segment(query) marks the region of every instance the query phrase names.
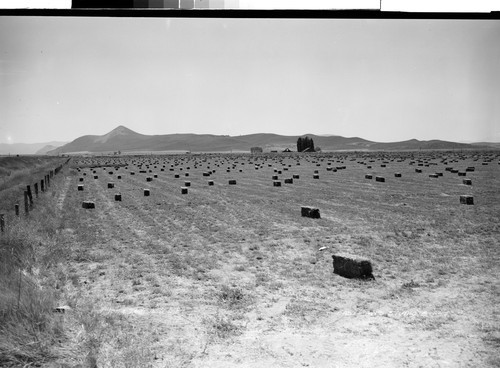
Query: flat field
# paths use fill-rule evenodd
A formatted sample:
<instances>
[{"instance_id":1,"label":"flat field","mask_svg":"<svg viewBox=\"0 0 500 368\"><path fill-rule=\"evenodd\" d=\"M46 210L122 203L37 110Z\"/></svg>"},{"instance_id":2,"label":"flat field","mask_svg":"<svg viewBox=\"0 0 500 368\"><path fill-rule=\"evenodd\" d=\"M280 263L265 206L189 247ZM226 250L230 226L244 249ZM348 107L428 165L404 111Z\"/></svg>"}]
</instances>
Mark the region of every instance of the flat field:
<instances>
[{"instance_id":1,"label":"flat field","mask_svg":"<svg viewBox=\"0 0 500 368\"><path fill-rule=\"evenodd\" d=\"M63 290L60 302L73 308L65 317L73 332L63 348L59 364L94 363L99 367L449 367L500 366L499 286L500 256L500 154L496 152L401 152L397 153L341 153L306 155L189 155L74 158L60 191L61 230L70 252L57 288ZM345 278L333 273L332 255L341 253L364 257L372 262L375 280L367 281ZM303 204L320 209L320 220L300 216ZM473 195L474 205L460 204L460 195ZM82 209L82 200L95 202L95 209ZM187 181L191 182L187 194L180 194ZM273 176L277 175L282 186L273 186ZM471 179L473 185L464 185L463 179ZM375 176L385 177L385 182L375 181ZM121 193L122 201L115 201L116 193ZM283 180L298 175L290 184ZM144 196L144 188L150 189L150 196ZM437 172L443 176L428 177Z\"/></svg>"}]
</instances>

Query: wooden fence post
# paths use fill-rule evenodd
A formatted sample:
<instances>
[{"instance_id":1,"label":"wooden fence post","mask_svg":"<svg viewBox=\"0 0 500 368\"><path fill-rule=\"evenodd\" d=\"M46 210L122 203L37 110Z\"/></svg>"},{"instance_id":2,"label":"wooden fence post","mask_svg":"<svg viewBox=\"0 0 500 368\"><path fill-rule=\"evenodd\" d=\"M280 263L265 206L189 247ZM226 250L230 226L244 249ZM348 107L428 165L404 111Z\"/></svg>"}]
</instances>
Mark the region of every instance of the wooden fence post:
<instances>
[{"instance_id":1,"label":"wooden fence post","mask_svg":"<svg viewBox=\"0 0 500 368\"><path fill-rule=\"evenodd\" d=\"M41 191L42 192L46 191L45 190L44 185L44 179L41 179L40 183Z\"/></svg>"},{"instance_id":2,"label":"wooden fence post","mask_svg":"<svg viewBox=\"0 0 500 368\"><path fill-rule=\"evenodd\" d=\"M25 214L28 215L29 213L29 203L28 192L26 191L24 191L24 200Z\"/></svg>"},{"instance_id":3,"label":"wooden fence post","mask_svg":"<svg viewBox=\"0 0 500 368\"><path fill-rule=\"evenodd\" d=\"M15 212L16 216L19 216L19 204L15 204Z\"/></svg>"},{"instance_id":4,"label":"wooden fence post","mask_svg":"<svg viewBox=\"0 0 500 368\"><path fill-rule=\"evenodd\" d=\"M27 185L27 192L29 201L29 205L30 211L33 207L33 199L30 185Z\"/></svg>"},{"instance_id":5,"label":"wooden fence post","mask_svg":"<svg viewBox=\"0 0 500 368\"><path fill-rule=\"evenodd\" d=\"M3 234L5 226L4 214L0 214L0 230Z\"/></svg>"},{"instance_id":6,"label":"wooden fence post","mask_svg":"<svg viewBox=\"0 0 500 368\"><path fill-rule=\"evenodd\" d=\"M38 198L38 184L36 181L34 184L35 197Z\"/></svg>"}]
</instances>

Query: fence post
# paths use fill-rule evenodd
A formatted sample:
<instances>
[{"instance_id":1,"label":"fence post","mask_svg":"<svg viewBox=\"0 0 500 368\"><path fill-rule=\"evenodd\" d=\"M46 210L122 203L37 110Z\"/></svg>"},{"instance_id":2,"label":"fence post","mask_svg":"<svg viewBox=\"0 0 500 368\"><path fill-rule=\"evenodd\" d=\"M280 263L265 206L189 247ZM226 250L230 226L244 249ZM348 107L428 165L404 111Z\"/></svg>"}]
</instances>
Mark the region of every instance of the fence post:
<instances>
[{"instance_id":1,"label":"fence post","mask_svg":"<svg viewBox=\"0 0 500 368\"><path fill-rule=\"evenodd\" d=\"M34 184L35 197L38 198L38 184L36 181Z\"/></svg>"},{"instance_id":2,"label":"fence post","mask_svg":"<svg viewBox=\"0 0 500 368\"><path fill-rule=\"evenodd\" d=\"M45 191L44 184L44 179L41 179L40 184L41 188L41 192L44 192Z\"/></svg>"},{"instance_id":3,"label":"fence post","mask_svg":"<svg viewBox=\"0 0 500 368\"><path fill-rule=\"evenodd\" d=\"M5 226L4 214L0 214L0 230L3 234Z\"/></svg>"},{"instance_id":4,"label":"fence post","mask_svg":"<svg viewBox=\"0 0 500 368\"><path fill-rule=\"evenodd\" d=\"M47 182L47 188L50 187L50 175L47 175L46 184Z\"/></svg>"},{"instance_id":5,"label":"fence post","mask_svg":"<svg viewBox=\"0 0 500 368\"><path fill-rule=\"evenodd\" d=\"M15 212L16 216L19 216L19 204L15 204Z\"/></svg>"},{"instance_id":6,"label":"fence post","mask_svg":"<svg viewBox=\"0 0 500 368\"><path fill-rule=\"evenodd\" d=\"M29 203L28 192L26 191L24 191L24 200L25 214L28 215L29 213Z\"/></svg>"},{"instance_id":7,"label":"fence post","mask_svg":"<svg viewBox=\"0 0 500 368\"><path fill-rule=\"evenodd\" d=\"M30 185L27 185L27 191L29 202L29 208L32 209L33 207L33 199Z\"/></svg>"}]
</instances>

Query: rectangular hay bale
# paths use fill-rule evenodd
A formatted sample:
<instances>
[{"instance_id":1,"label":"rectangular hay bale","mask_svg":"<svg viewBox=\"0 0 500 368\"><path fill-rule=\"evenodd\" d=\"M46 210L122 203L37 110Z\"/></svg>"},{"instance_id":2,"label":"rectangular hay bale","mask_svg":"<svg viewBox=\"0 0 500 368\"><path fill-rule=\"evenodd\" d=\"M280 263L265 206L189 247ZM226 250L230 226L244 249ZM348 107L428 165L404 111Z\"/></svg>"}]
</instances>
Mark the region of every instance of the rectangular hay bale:
<instances>
[{"instance_id":1,"label":"rectangular hay bale","mask_svg":"<svg viewBox=\"0 0 500 368\"><path fill-rule=\"evenodd\" d=\"M472 205L474 204L473 197L474 196L468 195L460 195L460 202L461 204Z\"/></svg>"},{"instance_id":2,"label":"rectangular hay bale","mask_svg":"<svg viewBox=\"0 0 500 368\"><path fill-rule=\"evenodd\" d=\"M369 260L354 256L342 254L340 255L332 255L334 271L334 273L346 278L352 278L368 280L374 280L373 271L371 263Z\"/></svg>"},{"instance_id":3,"label":"rectangular hay bale","mask_svg":"<svg viewBox=\"0 0 500 368\"><path fill-rule=\"evenodd\" d=\"M302 206L301 209L301 213L302 217L317 218L321 218L319 209L317 208L312 207L308 206Z\"/></svg>"}]
</instances>

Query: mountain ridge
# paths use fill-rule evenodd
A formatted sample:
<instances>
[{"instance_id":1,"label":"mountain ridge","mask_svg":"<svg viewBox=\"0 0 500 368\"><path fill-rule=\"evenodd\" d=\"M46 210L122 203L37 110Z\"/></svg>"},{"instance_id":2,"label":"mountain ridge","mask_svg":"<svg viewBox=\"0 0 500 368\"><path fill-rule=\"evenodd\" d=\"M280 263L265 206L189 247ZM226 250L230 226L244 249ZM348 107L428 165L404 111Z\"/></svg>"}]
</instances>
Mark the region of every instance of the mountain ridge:
<instances>
[{"instance_id":1,"label":"mountain ridge","mask_svg":"<svg viewBox=\"0 0 500 368\"><path fill-rule=\"evenodd\" d=\"M146 135L138 133L122 125L103 135L84 135L62 146L47 152L47 154L60 154L65 153L88 152L92 153L145 151L149 152L162 151L211 152L250 151L250 147L261 147L266 151L290 149L292 151L296 151L297 138L307 136L313 139L316 147L320 147L324 151L356 150L361 151L377 150L464 149L492 148L486 146L438 140L432 140L426 141L414 139L396 142L376 142L357 137L346 137L335 135L317 135L313 134L295 135L281 135L273 133L257 133L235 136L207 134L183 133L160 135Z\"/></svg>"}]
</instances>

